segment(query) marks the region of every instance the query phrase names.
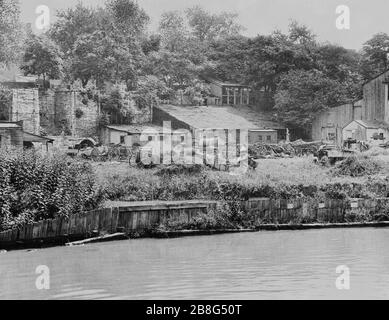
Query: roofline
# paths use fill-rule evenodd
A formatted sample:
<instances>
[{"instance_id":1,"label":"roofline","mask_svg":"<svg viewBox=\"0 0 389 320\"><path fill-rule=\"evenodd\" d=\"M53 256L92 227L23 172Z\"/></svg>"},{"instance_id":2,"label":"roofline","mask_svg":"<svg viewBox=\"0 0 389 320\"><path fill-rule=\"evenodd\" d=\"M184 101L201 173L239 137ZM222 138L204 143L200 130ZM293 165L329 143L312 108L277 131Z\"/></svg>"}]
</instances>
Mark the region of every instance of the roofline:
<instances>
[{"instance_id":1,"label":"roofline","mask_svg":"<svg viewBox=\"0 0 389 320\"><path fill-rule=\"evenodd\" d=\"M24 131L22 132L25 133L29 135L37 137L43 139L53 142L55 140L53 139L42 136L34 134Z\"/></svg>"},{"instance_id":2,"label":"roofline","mask_svg":"<svg viewBox=\"0 0 389 320\"><path fill-rule=\"evenodd\" d=\"M159 132L162 132L160 131L164 128L161 126L154 126L156 127L150 126L141 127L136 131L134 131L113 127L110 125L109 126L105 126L105 128L106 128L120 132L131 133L141 133L142 131L149 130L155 130ZM131 126L130 124L129 126Z\"/></svg>"},{"instance_id":3,"label":"roofline","mask_svg":"<svg viewBox=\"0 0 389 320\"><path fill-rule=\"evenodd\" d=\"M105 126L106 128L117 131L122 132L130 132L128 130L120 129L113 127L109 126Z\"/></svg>"},{"instance_id":4,"label":"roofline","mask_svg":"<svg viewBox=\"0 0 389 320\"><path fill-rule=\"evenodd\" d=\"M384 74L389 71L389 68L379 74L368 80L363 83L362 87L363 87L370 82L375 80Z\"/></svg>"},{"instance_id":5,"label":"roofline","mask_svg":"<svg viewBox=\"0 0 389 320\"><path fill-rule=\"evenodd\" d=\"M231 83L225 82L221 80L210 77L203 77L204 79L205 80L211 83L213 83L217 85L224 86L232 86L247 87L252 88L250 87L252 86L243 84L235 83Z\"/></svg>"},{"instance_id":6,"label":"roofline","mask_svg":"<svg viewBox=\"0 0 389 320\"><path fill-rule=\"evenodd\" d=\"M21 125L21 121L16 121L18 122L12 121L10 121L0 120L0 123L5 123L14 124Z\"/></svg>"},{"instance_id":7,"label":"roofline","mask_svg":"<svg viewBox=\"0 0 389 320\"><path fill-rule=\"evenodd\" d=\"M358 120L353 120L343 127L342 126L342 130L352 123L355 122L356 122L362 126L367 129L374 129L385 128L384 124L383 126L381 126L379 125L375 127L370 126L363 121L365 120L356 119ZM389 127L389 124L387 124L387 127Z\"/></svg>"}]
</instances>

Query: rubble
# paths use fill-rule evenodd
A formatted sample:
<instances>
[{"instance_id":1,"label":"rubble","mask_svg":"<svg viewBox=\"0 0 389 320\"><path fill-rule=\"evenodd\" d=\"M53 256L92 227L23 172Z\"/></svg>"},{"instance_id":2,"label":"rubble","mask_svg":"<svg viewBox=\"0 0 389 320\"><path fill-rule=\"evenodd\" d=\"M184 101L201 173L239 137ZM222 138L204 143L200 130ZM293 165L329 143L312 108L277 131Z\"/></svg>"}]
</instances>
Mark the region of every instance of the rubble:
<instances>
[{"instance_id":1,"label":"rubble","mask_svg":"<svg viewBox=\"0 0 389 320\"><path fill-rule=\"evenodd\" d=\"M269 144L257 143L249 147L249 155L255 159L278 158L287 158L312 154L315 154L323 143L321 142L306 142L302 140L297 140L291 143L277 144Z\"/></svg>"}]
</instances>

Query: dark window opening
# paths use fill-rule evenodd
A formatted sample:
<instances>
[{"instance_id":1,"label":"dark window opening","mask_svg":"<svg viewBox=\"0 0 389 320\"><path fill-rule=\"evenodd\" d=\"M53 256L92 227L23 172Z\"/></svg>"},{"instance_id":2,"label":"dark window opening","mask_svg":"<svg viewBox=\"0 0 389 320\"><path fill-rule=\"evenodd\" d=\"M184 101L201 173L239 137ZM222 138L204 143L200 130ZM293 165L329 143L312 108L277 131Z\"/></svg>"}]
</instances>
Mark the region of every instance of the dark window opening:
<instances>
[{"instance_id":1,"label":"dark window opening","mask_svg":"<svg viewBox=\"0 0 389 320\"><path fill-rule=\"evenodd\" d=\"M271 136L267 136L267 141L271 141Z\"/></svg>"},{"instance_id":2,"label":"dark window opening","mask_svg":"<svg viewBox=\"0 0 389 320\"><path fill-rule=\"evenodd\" d=\"M125 136L120 136L120 143L123 144L125 143Z\"/></svg>"},{"instance_id":3,"label":"dark window opening","mask_svg":"<svg viewBox=\"0 0 389 320\"><path fill-rule=\"evenodd\" d=\"M152 141L153 140L152 136L149 136L148 139L148 141Z\"/></svg>"}]
</instances>

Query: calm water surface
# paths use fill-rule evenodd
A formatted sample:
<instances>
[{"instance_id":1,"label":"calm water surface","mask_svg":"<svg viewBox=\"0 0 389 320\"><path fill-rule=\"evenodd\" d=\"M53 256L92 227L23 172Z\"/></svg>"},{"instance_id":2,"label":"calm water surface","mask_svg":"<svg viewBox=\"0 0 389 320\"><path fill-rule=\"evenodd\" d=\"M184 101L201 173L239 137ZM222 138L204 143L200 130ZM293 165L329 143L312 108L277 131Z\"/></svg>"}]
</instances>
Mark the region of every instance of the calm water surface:
<instances>
[{"instance_id":1,"label":"calm water surface","mask_svg":"<svg viewBox=\"0 0 389 320\"><path fill-rule=\"evenodd\" d=\"M351 229L271 232L248 233L174 239L147 239L122 241L76 247L61 247L30 251L14 251L0 254L0 299L291 299L347 299L352 298L389 299L389 229L370 229ZM336 290L336 267L340 265L347 265L351 271L351 287L350 291ZM47 265L50 270L50 290L37 290L35 284L37 276L35 270L38 265Z\"/></svg>"}]
</instances>

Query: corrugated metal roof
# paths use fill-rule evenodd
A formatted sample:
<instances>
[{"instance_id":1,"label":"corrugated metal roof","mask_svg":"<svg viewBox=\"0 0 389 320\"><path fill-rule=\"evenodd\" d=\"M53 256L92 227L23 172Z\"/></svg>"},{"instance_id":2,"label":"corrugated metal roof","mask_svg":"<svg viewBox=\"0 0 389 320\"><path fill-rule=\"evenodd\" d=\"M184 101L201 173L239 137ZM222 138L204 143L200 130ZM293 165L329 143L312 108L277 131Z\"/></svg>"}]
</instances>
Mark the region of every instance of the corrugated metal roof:
<instances>
[{"instance_id":1,"label":"corrugated metal roof","mask_svg":"<svg viewBox=\"0 0 389 320\"><path fill-rule=\"evenodd\" d=\"M268 112L252 110L252 108L243 106L236 106L232 107L228 106L223 107L215 106L184 106L162 105L157 107L171 116L182 122L187 123L190 127L198 129L285 129L285 126L273 120L272 115Z\"/></svg>"}]
</instances>

